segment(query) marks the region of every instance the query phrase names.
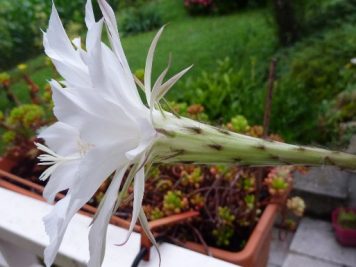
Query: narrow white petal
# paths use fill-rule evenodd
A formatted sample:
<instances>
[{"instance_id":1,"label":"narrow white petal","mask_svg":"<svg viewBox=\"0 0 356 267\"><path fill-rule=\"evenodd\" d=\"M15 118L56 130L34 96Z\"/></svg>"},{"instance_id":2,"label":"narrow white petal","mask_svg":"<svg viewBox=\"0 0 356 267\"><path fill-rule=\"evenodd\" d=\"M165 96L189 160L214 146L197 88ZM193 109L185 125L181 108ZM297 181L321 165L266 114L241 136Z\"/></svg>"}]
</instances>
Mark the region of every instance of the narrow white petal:
<instances>
[{"instance_id":1,"label":"narrow white petal","mask_svg":"<svg viewBox=\"0 0 356 267\"><path fill-rule=\"evenodd\" d=\"M144 231L146 235L149 239L157 251L158 252L159 260L159 267L161 264L161 255L159 250L158 245L150 229L148 221L146 216L142 207L141 208L139 214L139 219L141 226Z\"/></svg>"},{"instance_id":2,"label":"narrow white petal","mask_svg":"<svg viewBox=\"0 0 356 267\"><path fill-rule=\"evenodd\" d=\"M151 95L151 79L152 71L153 59L156 47L159 39L163 31L165 26L163 26L157 33L153 40L151 44L147 55L145 68L144 79L145 90L147 102L150 103Z\"/></svg>"},{"instance_id":3,"label":"narrow white petal","mask_svg":"<svg viewBox=\"0 0 356 267\"><path fill-rule=\"evenodd\" d=\"M139 87L142 91L143 89L143 92L145 92L145 88L143 83L142 83L140 79L138 79L134 74L133 76L136 83Z\"/></svg>"},{"instance_id":4,"label":"narrow white petal","mask_svg":"<svg viewBox=\"0 0 356 267\"><path fill-rule=\"evenodd\" d=\"M154 85L152 90L152 94L149 105L151 111L151 113L154 107L155 101L155 95L157 91L161 88L163 81L170 67L171 63L171 56L169 56L168 64L166 68L157 79Z\"/></svg>"},{"instance_id":5,"label":"narrow white petal","mask_svg":"<svg viewBox=\"0 0 356 267\"><path fill-rule=\"evenodd\" d=\"M131 86L130 82L127 81L127 74L122 66L119 61L117 57L106 45L102 43L102 54L103 66L105 69L105 73L108 85L112 95L112 99L115 99L115 102L124 104L126 109L133 113L137 113L137 109L141 110L144 106L136 88ZM102 90L101 86L98 90Z\"/></svg>"},{"instance_id":6,"label":"narrow white petal","mask_svg":"<svg viewBox=\"0 0 356 267\"><path fill-rule=\"evenodd\" d=\"M121 245L125 244L128 240L132 232L137 221L142 204L144 193L145 178L144 177L144 168L141 168L137 173L135 176L134 181L134 198L133 205L132 218L130 224L130 225L127 236L123 243L119 244Z\"/></svg>"},{"instance_id":7,"label":"narrow white petal","mask_svg":"<svg viewBox=\"0 0 356 267\"><path fill-rule=\"evenodd\" d=\"M85 22L88 29L95 23L95 19L92 5L92 1L91 0L87 0L85 8Z\"/></svg>"},{"instance_id":8,"label":"narrow white petal","mask_svg":"<svg viewBox=\"0 0 356 267\"><path fill-rule=\"evenodd\" d=\"M73 39L72 42L74 46L78 49L81 49L81 38L79 37L77 37Z\"/></svg>"},{"instance_id":9,"label":"narrow white petal","mask_svg":"<svg viewBox=\"0 0 356 267\"><path fill-rule=\"evenodd\" d=\"M152 91L156 91L160 86L161 88L161 86L166 75L171 65L171 56L170 54L167 66L157 79L152 89Z\"/></svg>"},{"instance_id":10,"label":"narrow white petal","mask_svg":"<svg viewBox=\"0 0 356 267\"><path fill-rule=\"evenodd\" d=\"M108 3L104 0L98 0L99 6L103 14L109 33L109 38L114 51L120 62L126 74L127 80L131 89L134 90L136 89L134 81L126 58L122 47L118 31L117 24L114 11L112 9Z\"/></svg>"},{"instance_id":11,"label":"narrow white petal","mask_svg":"<svg viewBox=\"0 0 356 267\"><path fill-rule=\"evenodd\" d=\"M52 11L47 31L43 35L43 43L45 50L46 54L50 57L58 72L64 77L67 82L72 84L81 85L85 84L88 80L88 76L87 69L85 65L82 61L79 52L75 50L64 29L57 11L53 3Z\"/></svg>"},{"instance_id":12,"label":"narrow white petal","mask_svg":"<svg viewBox=\"0 0 356 267\"><path fill-rule=\"evenodd\" d=\"M72 61L73 63L77 56L73 47L65 31L60 19L54 3L52 5L52 10L49 22L48 30L45 34L45 36L49 42L47 47L45 44L45 50L49 50L49 54L53 53L60 58L64 58Z\"/></svg>"},{"instance_id":13,"label":"narrow white petal","mask_svg":"<svg viewBox=\"0 0 356 267\"><path fill-rule=\"evenodd\" d=\"M49 180L44 189L43 193L44 199L45 197L49 203L53 202L56 195L58 193L64 190L72 187L76 180L77 176L79 161L80 160L77 160L73 161L65 162L61 164L53 171Z\"/></svg>"},{"instance_id":14,"label":"narrow white petal","mask_svg":"<svg viewBox=\"0 0 356 267\"><path fill-rule=\"evenodd\" d=\"M91 53L94 48L95 50L95 52L101 52L101 40L102 28L104 20L102 19L95 23L90 27L90 28L87 33L86 42L86 48L88 53Z\"/></svg>"},{"instance_id":15,"label":"narrow white petal","mask_svg":"<svg viewBox=\"0 0 356 267\"><path fill-rule=\"evenodd\" d=\"M69 205L71 199L71 195L67 195L67 196L58 202L53 209L48 215L44 217L43 222L44 220L45 230L49 237L50 243L46 248L44 252L44 261L47 267L50 267L53 263L64 235L65 228L62 228L62 223L63 225Z\"/></svg>"},{"instance_id":16,"label":"narrow white petal","mask_svg":"<svg viewBox=\"0 0 356 267\"><path fill-rule=\"evenodd\" d=\"M192 66L191 66L187 68L175 75L167 81L161 86L156 88L155 89L152 93L151 101L151 105L156 102L156 103L160 101L160 100L169 90L184 74L192 68Z\"/></svg>"},{"instance_id":17,"label":"narrow white petal","mask_svg":"<svg viewBox=\"0 0 356 267\"><path fill-rule=\"evenodd\" d=\"M118 171L117 171L109 187L101 204L101 208L98 209L96 218L90 230L89 237L89 241L90 259L87 267L92 267L101 266L105 253L105 247L106 241L107 229L112 213L120 186L124 175L128 165L126 166Z\"/></svg>"}]
</instances>

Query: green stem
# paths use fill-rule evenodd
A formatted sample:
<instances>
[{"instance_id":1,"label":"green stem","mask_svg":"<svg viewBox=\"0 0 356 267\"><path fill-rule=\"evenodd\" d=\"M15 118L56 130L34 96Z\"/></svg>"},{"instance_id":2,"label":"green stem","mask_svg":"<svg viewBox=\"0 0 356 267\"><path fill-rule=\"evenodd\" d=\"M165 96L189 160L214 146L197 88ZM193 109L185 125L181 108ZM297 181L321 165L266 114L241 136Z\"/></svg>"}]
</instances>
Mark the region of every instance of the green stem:
<instances>
[{"instance_id":1,"label":"green stem","mask_svg":"<svg viewBox=\"0 0 356 267\"><path fill-rule=\"evenodd\" d=\"M272 141L268 141L224 130L204 124L182 117L178 118L169 113L165 113L165 118L158 118L157 115L155 120L157 131L164 135L155 145L154 150L156 157L156 161L166 163L182 162L195 163L213 163L217 164L222 163L235 163L243 165L263 166L282 165L290 165L292 164L313 166L326 165L332 165L348 169L356 169L356 156L354 155L341 152L311 147L293 145Z\"/></svg>"}]
</instances>

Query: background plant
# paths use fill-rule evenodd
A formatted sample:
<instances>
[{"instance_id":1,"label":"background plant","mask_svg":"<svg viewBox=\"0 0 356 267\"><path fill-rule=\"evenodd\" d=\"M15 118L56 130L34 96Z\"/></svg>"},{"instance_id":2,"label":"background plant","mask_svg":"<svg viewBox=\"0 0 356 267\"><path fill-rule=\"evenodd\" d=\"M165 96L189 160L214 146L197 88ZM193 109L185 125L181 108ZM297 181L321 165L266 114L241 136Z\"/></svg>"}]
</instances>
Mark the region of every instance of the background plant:
<instances>
[{"instance_id":1,"label":"background plant","mask_svg":"<svg viewBox=\"0 0 356 267\"><path fill-rule=\"evenodd\" d=\"M37 165L37 157L39 153L34 145L35 137L39 129L49 124L55 120L51 111L53 106L51 98L50 88L47 86L41 90L38 85L34 82L27 73L27 66L20 63L19 68L22 74L22 78L27 85L22 89L27 90L29 102L20 102L12 90L11 77L7 72L0 73L0 88L4 90L3 94L7 96L9 103L8 108L0 112L0 133L1 137L0 141L2 154L7 157L18 160L16 170L12 170L18 175L27 177L29 174L32 181L37 181L36 174L40 172L42 168Z\"/></svg>"},{"instance_id":2,"label":"background plant","mask_svg":"<svg viewBox=\"0 0 356 267\"><path fill-rule=\"evenodd\" d=\"M154 4L148 4L144 5L140 5L126 8L121 14L120 19L120 31L125 35L137 34L138 33L150 31L158 28L162 26L163 22L161 16L158 12Z\"/></svg>"},{"instance_id":3,"label":"background plant","mask_svg":"<svg viewBox=\"0 0 356 267\"><path fill-rule=\"evenodd\" d=\"M345 209L341 210L338 217L338 221L341 226L345 228L356 229L356 214L354 211L350 210L343 210Z\"/></svg>"}]
</instances>

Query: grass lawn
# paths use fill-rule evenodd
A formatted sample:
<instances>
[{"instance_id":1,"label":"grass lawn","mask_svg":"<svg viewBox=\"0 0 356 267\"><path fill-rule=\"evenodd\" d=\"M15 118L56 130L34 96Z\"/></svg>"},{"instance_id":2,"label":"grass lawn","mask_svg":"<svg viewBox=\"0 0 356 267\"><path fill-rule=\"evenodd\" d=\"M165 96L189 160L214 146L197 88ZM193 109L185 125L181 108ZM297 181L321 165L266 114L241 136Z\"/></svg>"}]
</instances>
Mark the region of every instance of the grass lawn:
<instances>
[{"instance_id":1,"label":"grass lawn","mask_svg":"<svg viewBox=\"0 0 356 267\"><path fill-rule=\"evenodd\" d=\"M242 11L228 16L217 16L195 17L188 16L184 9L182 1L178 0L158 0L157 8L167 26L158 45L155 58L153 75L157 76L166 66L169 54L172 53L173 64L170 73L175 73L193 63L194 67L186 76L197 74L203 70L213 70L217 60L229 56L237 66L243 67L252 60L259 62L268 62L269 57L274 53L276 46L276 40L272 24L268 22L268 12L263 9ZM130 65L133 72L144 67L147 51L156 31L123 37L122 42ZM38 68L45 65L45 57L41 55L27 62L30 74L33 80L41 86L45 85L46 81L55 76L50 67ZM26 85L19 78L18 70L14 70L10 72L15 80L13 89L20 99L27 99ZM0 106L2 110L6 107L6 100L1 97Z\"/></svg>"}]
</instances>

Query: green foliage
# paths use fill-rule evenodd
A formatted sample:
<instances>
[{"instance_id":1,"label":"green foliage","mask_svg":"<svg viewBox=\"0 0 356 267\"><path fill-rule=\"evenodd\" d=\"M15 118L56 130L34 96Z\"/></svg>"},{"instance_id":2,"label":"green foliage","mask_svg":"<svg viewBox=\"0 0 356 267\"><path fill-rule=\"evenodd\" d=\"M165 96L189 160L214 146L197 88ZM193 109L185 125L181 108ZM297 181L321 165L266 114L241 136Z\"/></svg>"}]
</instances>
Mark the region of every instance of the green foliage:
<instances>
[{"instance_id":1,"label":"green foliage","mask_svg":"<svg viewBox=\"0 0 356 267\"><path fill-rule=\"evenodd\" d=\"M193 185L194 187L198 188L203 179L203 176L200 168L195 168L192 173L187 173L185 172L182 174L181 181L180 181L183 186Z\"/></svg>"},{"instance_id":2,"label":"green foliage","mask_svg":"<svg viewBox=\"0 0 356 267\"><path fill-rule=\"evenodd\" d=\"M2 140L8 151L17 145L22 145L25 143L31 142L31 138L35 137L35 130L41 126L45 120L45 114L44 110L41 106L33 104L24 104L13 108L7 116L2 113L2 118L3 124L1 125L5 130L2 135Z\"/></svg>"},{"instance_id":3,"label":"green foliage","mask_svg":"<svg viewBox=\"0 0 356 267\"><path fill-rule=\"evenodd\" d=\"M341 210L338 217L338 221L340 225L346 228L355 229L356 229L356 215L355 211L349 210L351 211L345 210Z\"/></svg>"},{"instance_id":4,"label":"green foliage","mask_svg":"<svg viewBox=\"0 0 356 267\"><path fill-rule=\"evenodd\" d=\"M14 142L16 138L16 133L14 131L8 130L10 131L5 131L2 135L2 140L6 145Z\"/></svg>"},{"instance_id":5,"label":"green foliage","mask_svg":"<svg viewBox=\"0 0 356 267\"><path fill-rule=\"evenodd\" d=\"M216 240L216 243L220 246L227 246L230 244L230 240L234 233L234 229L233 224L235 220L235 217L231 211L230 208L225 206L226 207L218 207L217 217L218 221L217 228L213 230L213 232L212 233Z\"/></svg>"},{"instance_id":6,"label":"green foliage","mask_svg":"<svg viewBox=\"0 0 356 267\"><path fill-rule=\"evenodd\" d=\"M327 142L330 136L325 136L322 131L323 129L318 124L318 118L324 111L321 102L333 99L340 92L344 90L348 83L356 83L353 67L351 68L350 59L354 57L356 40L356 27L353 25L345 24L340 28L334 29L324 33L320 36L309 38L299 43L292 48L286 50L282 50L278 55L280 59L279 64L279 68L278 79L273 101L272 118L271 124L273 130L278 132L290 140L310 143L312 141L322 143Z\"/></svg>"},{"instance_id":7,"label":"green foliage","mask_svg":"<svg viewBox=\"0 0 356 267\"><path fill-rule=\"evenodd\" d=\"M347 147L351 138L356 132L356 127L355 123L356 119L356 84L349 84L344 91L338 94L336 98L328 101L324 101L322 107L322 111L319 117L319 124L326 139L330 141L331 145L339 147ZM354 75L356 75L356 69L353 68Z\"/></svg>"},{"instance_id":8,"label":"green foliage","mask_svg":"<svg viewBox=\"0 0 356 267\"><path fill-rule=\"evenodd\" d=\"M33 127L36 122L41 119L44 115L44 111L42 107L37 105L31 104L24 104L11 110L10 114L7 118L5 123L11 127L12 127L16 128L21 126L27 128Z\"/></svg>"},{"instance_id":9,"label":"green foliage","mask_svg":"<svg viewBox=\"0 0 356 267\"><path fill-rule=\"evenodd\" d=\"M152 0L123 0L121 1L117 0L113 0L109 2L112 6L113 3L117 5L114 6L118 5L119 9L121 9L133 7L138 7L144 5L146 3L152 2ZM116 9L113 6L114 10Z\"/></svg>"},{"instance_id":10,"label":"green foliage","mask_svg":"<svg viewBox=\"0 0 356 267\"><path fill-rule=\"evenodd\" d=\"M11 156L24 156L27 152L34 156L36 155L29 151L33 151L34 146L33 142L35 138L38 129L53 122L54 118L51 111L53 106L52 101L47 95L49 90L48 85L42 90L39 85L35 83L27 73L27 65L21 63L18 68L25 83L21 85L21 92L27 95L27 98L21 98L20 102L16 93L14 92L12 82L14 78L8 73L0 73L0 88L3 89L5 96L1 97L4 101L7 100L7 103L1 107L2 111L0 111L0 133L2 142L0 142L0 150Z\"/></svg>"},{"instance_id":11,"label":"green foliage","mask_svg":"<svg viewBox=\"0 0 356 267\"><path fill-rule=\"evenodd\" d=\"M168 55L172 53L172 66L168 75L176 73L191 64L195 64L191 71L185 75L184 79L199 75L203 70L209 73L216 69L216 61L227 56L231 58L231 65L235 67L243 68L247 76L250 70L251 61L255 61L258 65L255 75L265 75L265 65L269 64L265 59L272 55L276 46L276 40L273 35L273 27L266 23L266 10L256 10L225 16L219 17L197 18L185 17L179 12L179 7L184 10L181 1L176 10L175 1L166 1L160 1L157 7L164 18L164 21L170 22L167 26L159 42L155 55L153 74L154 81L166 66ZM150 32L137 35L133 35L122 39L124 49L132 70L135 70L144 68L148 48L156 32ZM179 85L171 90L169 97L180 102L180 95L183 93ZM170 8L178 14L169 15L171 11ZM263 47L260 40L264 40Z\"/></svg>"},{"instance_id":12,"label":"green foliage","mask_svg":"<svg viewBox=\"0 0 356 267\"><path fill-rule=\"evenodd\" d=\"M47 17L45 11L45 1L39 0L30 1L28 0L23 0L15 1L5 0L0 2L0 49L1 53L0 62L0 69L3 69L7 67L12 63L13 64L34 54L38 51L41 45L41 36L40 27L43 27Z\"/></svg>"},{"instance_id":13,"label":"green foliage","mask_svg":"<svg viewBox=\"0 0 356 267\"><path fill-rule=\"evenodd\" d=\"M356 0L316 0L312 1L304 0L296 0L295 3L297 16L300 28L304 34L310 34L314 32L318 32L322 29L326 29L332 27L339 26L346 23L354 23L356 20Z\"/></svg>"},{"instance_id":14,"label":"green foliage","mask_svg":"<svg viewBox=\"0 0 356 267\"><path fill-rule=\"evenodd\" d=\"M10 76L7 72L3 72L1 73L0 74L0 83L3 84L4 82L8 82L10 80Z\"/></svg>"},{"instance_id":15,"label":"green foliage","mask_svg":"<svg viewBox=\"0 0 356 267\"><path fill-rule=\"evenodd\" d=\"M247 6L253 7L260 6L266 4L266 0L184 0L184 5L186 9L190 15L202 15L217 14L222 15L231 13L246 7Z\"/></svg>"},{"instance_id":16,"label":"green foliage","mask_svg":"<svg viewBox=\"0 0 356 267\"><path fill-rule=\"evenodd\" d=\"M0 49L1 53L0 62L0 69L7 69L12 66L37 54L42 50L42 34L41 29L46 29L48 20L51 10L51 1L43 0L2 0L0 3ZM62 20L65 25L74 25L74 23L82 23L84 13L83 0L57 0L55 3Z\"/></svg>"},{"instance_id":17,"label":"green foliage","mask_svg":"<svg viewBox=\"0 0 356 267\"><path fill-rule=\"evenodd\" d=\"M156 207L151 211L150 215L150 219L152 220L156 220L161 218L164 217L164 212L162 211L157 207Z\"/></svg>"},{"instance_id":18,"label":"green foliage","mask_svg":"<svg viewBox=\"0 0 356 267\"><path fill-rule=\"evenodd\" d=\"M178 103L173 101L163 103L163 107L167 110L177 114L180 114L182 116L189 117L189 118L203 122L209 122L209 118L208 116L205 112L204 113L205 109L202 105L198 104L193 104L189 106L188 105L187 103L183 102Z\"/></svg>"},{"instance_id":19,"label":"green foliage","mask_svg":"<svg viewBox=\"0 0 356 267\"><path fill-rule=\"evenodd\" d=\"M162 26L163 22L160 15L157 11L155 5L147 5L149 4L138 7L128 8L124 10L121 14L120 19L120 30L123 35L130 35L153 30L158 28Z\"/></svg>"},{"instance_id":20,"label":"green foliage","mask_svg":"<svg viewBox=\"0 0 356 267\"><path fill-rule=\"evenodd\" d=\"M165 194L163 202L163 208L166 214L179 213L187 206L187 199L183 197L183 196L182 192L178 190L173 190L175 191L169 191Z\"/></svg>"},{"instance_id":21,"label":"green foliage","mask_svg":"<svg viewBox=\"0 0 356 267\"><path fill-rule=\"evenodd\" d=\"M231 120L231 125L232 129L236 132L243 133L247 132L250 128L249 124L247 120L244 116L240 115L235 115Z\"/></svg>"},{"instance_id":22,"label":"green foliage","mask_svg":"<svg viewBox=\"0 0 356 267\"><path fill-rule=\"evenodd\" d=\"M253 194L249 194L245 196L244 199L245 202L248 209L253 209L255 202L255 196Z\"/></svg>"},{"instance_id":23,"label":"green foliage","mask_svg":"<svg viewBox=\"0 0 356 267\"><path fill-rule=\"evenodd\" d=\"M215 72L210 73L203 71L199 76L187 80L180 90L184 92L181 97L182 100L191 101L202 104L206 107L206 112L211 120L218 121L226 121L233 116L237 114L243 114L249 117L252 117L252 121L257 121L258 117L262 117L262 96L261 85L263 78L260 76L256 76L256 61L252 59L250 63L249 70L242 68L236 72L229 58L224 58L226 59L217 61ZM241 120L240 116L235 119L235 126L240 123L245 124Z\"/></svg>"}]
</instances>

